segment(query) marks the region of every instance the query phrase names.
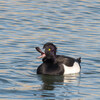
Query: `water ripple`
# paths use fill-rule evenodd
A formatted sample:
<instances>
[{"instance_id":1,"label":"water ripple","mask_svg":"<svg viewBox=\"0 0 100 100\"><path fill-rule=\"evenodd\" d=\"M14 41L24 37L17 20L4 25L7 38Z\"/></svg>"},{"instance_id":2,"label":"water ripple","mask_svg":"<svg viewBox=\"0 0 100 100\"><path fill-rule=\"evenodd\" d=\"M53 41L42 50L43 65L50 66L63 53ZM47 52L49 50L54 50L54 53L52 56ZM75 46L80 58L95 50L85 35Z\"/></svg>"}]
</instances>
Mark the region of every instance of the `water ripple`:
<instances>
[{"instance_id":1,"label":"water ripple","mask_svg":"<svg viewBox=\"0 0 100 100\"><path fill-rule=\"evenodd\" d=\"M30 0L10 0L6 1L2 0L0 2L0 13L1 11L0 20L0 77L0 91L2 91L0 95L0 99L4 100L13 99L41 99L45 100L48 99L58 99L62 100L67 99L88 99L92 100L99 99L100 89L100 83L99 79L100 73L100 43L100 1L96 0L87 1L85 0L52 0L54 1L48 0L41 0L43 1L38 0L34 1ZM44 43L49 42L47 41L52 42L57 45L58 49L58 54L69 56L77 58L78 57L82 57L81 67L82 65L81 74L77 75L59 76L48 76L36 75L36 70L38 66L42 63L41 59L35 59L39 55L35 49L36 46L42 47Z\"/></svg>"}]
</instances>

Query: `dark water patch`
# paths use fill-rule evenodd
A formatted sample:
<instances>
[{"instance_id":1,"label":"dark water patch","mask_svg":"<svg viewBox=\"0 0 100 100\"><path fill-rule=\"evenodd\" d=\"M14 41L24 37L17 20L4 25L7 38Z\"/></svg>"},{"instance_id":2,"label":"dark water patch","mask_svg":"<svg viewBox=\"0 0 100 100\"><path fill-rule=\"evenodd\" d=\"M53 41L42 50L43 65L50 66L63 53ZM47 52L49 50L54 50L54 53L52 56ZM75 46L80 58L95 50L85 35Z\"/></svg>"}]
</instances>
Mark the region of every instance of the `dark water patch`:
<instances>
[{"instance_id":1,"label":"dark water patch","mask_svg":"<svg viewBox=\"0 0 100 100\"><path fill-rule=\"evenodd\" d=\"M27 94L29 92L27 91L21 90L17 90L14 88L12 89L1 89L2 93L0 94L8 93L10 95L11 94L15 94L16 92L16 95L23 94L23 93Z\"/></svg>"},{"instance_id":2,"label":"dark water patch","mask_svg":"<svg viewBox=\"0 0 100 100\"><path fill-rule=\"evenodd\" d=\"M0 28L0 30L4 30L6 28Z\"/></svg>"},{"instance_id":3,"label":"dark water patch","mask_svg":"<svg viewBox=\"0 0 100 100\"><path fill-rule=\"evenodd\" d=\"M0 78L0 82L1 80L0 84L1 82L4 83L10 83L8 80Z\"/></svg>"}]
</instances>

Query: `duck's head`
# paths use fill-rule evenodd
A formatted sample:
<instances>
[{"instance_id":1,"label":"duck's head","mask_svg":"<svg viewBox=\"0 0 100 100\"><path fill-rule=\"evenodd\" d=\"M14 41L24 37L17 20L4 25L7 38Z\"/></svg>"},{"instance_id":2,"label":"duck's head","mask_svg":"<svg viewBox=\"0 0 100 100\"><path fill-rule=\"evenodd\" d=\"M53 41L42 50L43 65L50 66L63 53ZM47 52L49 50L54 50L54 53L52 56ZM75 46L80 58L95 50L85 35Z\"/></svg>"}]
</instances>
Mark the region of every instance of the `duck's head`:
<instances>
[{"instance_id":1,"label":"duck's head","mask_svg":"<svg viewBox=\"0 0 100 100\"><path fill-rule=\"evenodd\" d=\"M44 52L42 52L39 47L36 47L36 50L41 53L41 56L37 58L42 58L46 57L48 59L54 59L56 56L57 49L55 45L52 43L49 42L43 45L45 46L43 46Z\"/></svg>"},{"instance_id":2,"label":"duck's head","mask_svg":"<svg viewBox=\"0 0 100 100\"><path fill-rule=\"evenodd\" d=\"M47 59L51 59L55 58L57 50L56 46L52 43L48 42L49 43L44 44L43 49L45 49L45 50L44 53L45 51L45 56Z\"/></svg>"}]
</instances>

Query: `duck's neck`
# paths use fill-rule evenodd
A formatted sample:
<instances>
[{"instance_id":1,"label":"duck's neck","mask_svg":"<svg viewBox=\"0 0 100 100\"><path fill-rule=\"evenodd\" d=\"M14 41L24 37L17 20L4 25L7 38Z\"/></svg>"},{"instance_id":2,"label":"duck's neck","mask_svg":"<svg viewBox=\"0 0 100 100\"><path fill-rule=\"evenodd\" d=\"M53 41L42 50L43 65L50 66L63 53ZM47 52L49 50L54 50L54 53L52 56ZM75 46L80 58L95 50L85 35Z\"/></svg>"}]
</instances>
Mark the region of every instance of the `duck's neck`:
<instances>
[{"instance_id":1,"label":"duck's neck","mask_svg":"<svg viewBox=\"0 0 100 100\"><path fill-rule=\"evenodd\" d=\"M49 57L51 58L47 57L43 58L43 62L48 63L54 63L56 59L56 56L52 56L54 57Z\"/></svg>"}]
</instances>

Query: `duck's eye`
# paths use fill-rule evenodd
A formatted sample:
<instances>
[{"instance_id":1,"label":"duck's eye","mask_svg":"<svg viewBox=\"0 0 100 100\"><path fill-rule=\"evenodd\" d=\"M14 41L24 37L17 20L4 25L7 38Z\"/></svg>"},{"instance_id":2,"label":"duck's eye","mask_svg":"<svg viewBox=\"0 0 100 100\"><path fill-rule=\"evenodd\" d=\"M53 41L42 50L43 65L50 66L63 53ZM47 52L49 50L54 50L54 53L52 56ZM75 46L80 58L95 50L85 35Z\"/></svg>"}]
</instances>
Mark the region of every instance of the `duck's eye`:
<instances>
[{"instance_id":1,"label":"duck's eye","mask_svg":"<svg viewBox=\"0 0 100 100\"><path fill-rule=\"evenodd\" d=\"M49 51L51 51L50 47L48 50Z\"/></svg>"}]
</instances>

